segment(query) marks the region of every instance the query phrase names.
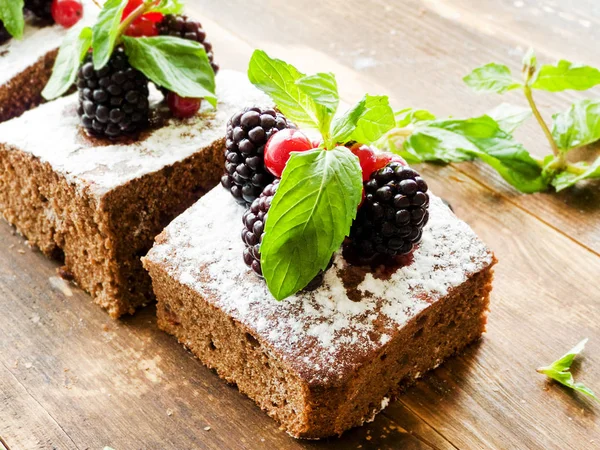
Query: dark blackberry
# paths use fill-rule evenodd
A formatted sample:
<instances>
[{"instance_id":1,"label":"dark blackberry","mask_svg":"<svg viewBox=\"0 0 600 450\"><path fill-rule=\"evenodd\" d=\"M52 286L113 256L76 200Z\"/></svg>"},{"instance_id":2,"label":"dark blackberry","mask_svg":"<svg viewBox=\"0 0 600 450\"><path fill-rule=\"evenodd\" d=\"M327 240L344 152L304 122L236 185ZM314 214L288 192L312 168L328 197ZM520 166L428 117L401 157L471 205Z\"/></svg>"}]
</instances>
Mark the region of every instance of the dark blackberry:
<instances>
[{"instance_id":1,"label":"dark blackberry","mask_svg":"<svg viewBox=\"0 0 600 450\"><path fill-rule=\"evenodd\" d=\"M230 191L239 204L250 204L256 199L267 185L273 181L274 177L266 168L264 162L264 147L270 137L278 131L287 128L295 128L283 115L270 108L262 109L257 107L243 109L234 115L227 124L226 157L225 167L226 173L221 180L222 185Z\"/></svg>"},{"instance_id":2,"label":"dark blackberry","mask_svg":"<svg viewBox=\"0 0 600 450\"><path fill-rule=\"evenodd\" d=\"M371 175L369 180L364 183L365 195L364 203L359 210L350 232L350 239L351 245L360 258L366 261L371 260L379 256L392 257L408 254L413 250L414 244L419 242L422 236L422 231L429 218L429 197L427 193L427 184L418 172L397 162L391 162Z\"/></svg>"},{"instance_id":3,"label":"dark blackberry","mask_svg":"<svg viewBox=\"0 0 600 450\"><path fill-rule=\"evenodd\" d=\"M11 35L9 34L2 21L0 21L0 45L1 45L10 39L11 39Z\"/></svg>"},{"instance_id":4,"label":"dark blackberry","mask_svg":"<svg viewBox=\"0 0 600 450\"><path fill-rule=\"evenodd\" d=\"M206 33L203 29L201 23L193 20L184 15L179 15L167 14L161 22L157 24L158 35L167 35L195 41L203 45L214 72L217 73L220 67L214 62L214 55L212 49L212 44L206 40Z\"/></svg>"},{"instance_id":5,"label":"dark blackberry","mask_svg":"<svg viewBox=\"0 0 600 450\"><path fill-rule=\"evenodd\" d=\"M268 211L279 184L280 179L276 179L266 187L258 198L253 201L242 217L243 227L241 235L243 241L245 245L243 256L244 261L258 276L262 277L262 273L260 261L260 248L264 235L264 229L267 217ZM325 271L329 269L333 263L333 258L327 267L324 271L320 271L315 278L302 290L307 291L313 291L322 285L324 278Z\"/></svg>"},{"instance_id":6,"label":"dark blackberry","mask_svg":"<svg viewBox=\"0 0 600 450\"><path fill-rule=\"evenodd\" d=\"M92 135L114 138L135 133L143 129L148 125L149 117L149 98L148 80L145 76L130 65L122 47L118 47L114 51L108 63L101 70L94 70L91 52L87 55L79 71L77 84L79 95L79 104L78 111L83 127Z\"/></svg>"},{"instance_id":7,"label":"dark blackberry","mask_svg":"<svg viewBox=\"0 0 600 450\"><path fill-rule=\"evenodd\" d=\"M54 22L51 11L52 0L25 0L24 7L32 13L37 17L45 21Z\"/></svg>"}]
</instances>

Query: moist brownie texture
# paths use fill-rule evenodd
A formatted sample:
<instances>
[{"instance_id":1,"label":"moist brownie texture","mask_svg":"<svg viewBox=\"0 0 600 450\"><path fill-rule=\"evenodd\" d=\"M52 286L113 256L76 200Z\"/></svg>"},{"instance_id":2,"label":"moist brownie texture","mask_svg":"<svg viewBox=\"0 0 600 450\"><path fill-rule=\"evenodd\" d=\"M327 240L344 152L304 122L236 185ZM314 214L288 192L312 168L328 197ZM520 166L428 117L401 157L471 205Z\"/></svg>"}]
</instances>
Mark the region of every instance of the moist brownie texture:
<instances>
[{"instance_id":1,"label":"moist brownie texture","mask_svg":"<svg viewBox=\"0 0 600 450\"><path fill-rule=\"evenodd\" d=\"M341 252L335 255L333 267L326 272L323 286L313 292L303 292L278 303L268 292L265 283L246 267L242 259L243 243L240 237L242 209L220 185L171 223L156 239L156 244L143 260L151 275L158 304L158 325L164 330L174 335L205 364L252 399L294 437L315 439L338 434L372 419L406 386L481 336L485 329L494 256L465 223L457 219L438 197L431 196L430 217L421 242L404 266L392 271L370 271L347 264Z\"/></svg>"},{"instance_id":2,"label":"moist brownie texture","mask_svg":"<svg viewBox=\"0 0 600 450\"><path fill-rule=\"evenodd\" d=\"M36 22L32 17L27 17L23 38L19 40L12 38L0 47L0 123L18 116L43 102L41 94L51 74L58 49L69 30L59 25L44 26ZM94 23L100 9L90 0L83 0L84 10L84 18L75 26L80 27Z\"/></svg>"},{"instance_id":3,"label":"moist brownie texture","mask_svg":"<svg viewBox=\"0 0 600 450\"><path fill-rule=\"evenodd\" d=\"M269 100L249 83L243 73L223 70L217 77L218 107L216 111L205 103L198 116L187 120L165 119L134 142L121 143L91 139L81 131L76 111L77 97L73 95L43 105L14 120L0 124L0 213L21 233L44 253L63 260L78 284L114 317L130 313L153 298L150 279L139 260L150 248L156 235L175 217L191 205L205 192L217 184L222 173L226 122L241 106L257 104L270 104ZM154 89L152 99L154 107L163 96ZM162 104L154 109L155 117L160 117L165 108Z\"/></svg>"}]
</instances>

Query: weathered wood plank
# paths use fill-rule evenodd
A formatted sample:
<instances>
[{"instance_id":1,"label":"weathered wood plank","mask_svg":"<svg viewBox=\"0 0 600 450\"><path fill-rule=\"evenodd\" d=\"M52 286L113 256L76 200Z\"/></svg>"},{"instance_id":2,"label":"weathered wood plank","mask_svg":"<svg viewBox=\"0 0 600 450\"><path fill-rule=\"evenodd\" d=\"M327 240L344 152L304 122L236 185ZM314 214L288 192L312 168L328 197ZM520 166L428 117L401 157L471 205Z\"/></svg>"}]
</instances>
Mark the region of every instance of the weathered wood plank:
<instances>
[{"instance_id":1,"label":"weathered wood plank","mask_svg":"<svg viewBox=\"0 0 600 450\"><path fill-rule=\"evenodd\" d=\"M521 95L515 92L502 96L479 96L471 92L461 80L471 69L491 61L506 63L518 73L521 56L529 45L542 44L546 35L539 31L535 40L528 40L521 32L526 27L512 28L511 2L485 1L483 9L466 0L452 1L430 0L426 2L407 0L392 3L378 0L366 4L359 0L347 1L342 9L336 0L306 1L300 9L295 2L270 1L250 3L233 0L214 2L196 0L191 7L197 16L220 22L220 27L243 38L247 46L264 48L273 54L299 65L307 72L329 70L338 74L341 91L347 101L354 100L364 92L389 94L397 107L415 106L428 108L440 116L472 116L482 114L503 101L525 105ZM493 170L482 164L460 164L458 169L501 194L512 203L530 212L600 255L600 235L594 225L600 222L600 190L597 183L559 194L520 195L508 186ZM600 66L600 45L573 45L573 40L566 40L561 50L546 53L546 46L540 47L540 59L549 62L558 57L566 57ZM533 154L543 155L550 152L541 131L532 120L517 134ZM566 93L550 94L535 94L547 118L554 112L566 109L571 98L581 98L583 94ZM523 2L526 6L517 20L543 21L529 10L550 2ZM587 13L589 21L597 21L599 16L593 13L598 9L586 3L576 8L579 16ZM239 49L217 43L216 57L230 61L229 55ZM600 34L596 26L593 36L588 42L600 43ZM240 56L238 66L245 67L248 59ZM489 33L492 21L501 33ZM566 9L571 2L562 1L561 8ZM496 7L505 13L496 16Z\"/></svg>"},{"instance_id":2,"label":"weathered wood plank","mask_svg":"<svg viewBox=\"0 0 600 450\"><path fill-rule=\"evenodd\" d=\"M81 291L56 277L56 264L24 245L23 239L15 235L5 222L0 222L0 309L4 310L3 322L6 326L0 327L0 435L17 448L101 448L108 446L117 449L137 448L141 445L146 448L253 449L293 449L326 447L344 449L360 445L364 448L448 449L452 447L433 430L422 423L418 429L433 436L424 441L382 415L373 423L332 440L327 444L296 441L278 429L276 424L250 401L203 366L171 337L156 328L154 307L149 307L122 321L113 321ZM420 420L407 413L413 423Z\"/></svg>"}]
</instances>

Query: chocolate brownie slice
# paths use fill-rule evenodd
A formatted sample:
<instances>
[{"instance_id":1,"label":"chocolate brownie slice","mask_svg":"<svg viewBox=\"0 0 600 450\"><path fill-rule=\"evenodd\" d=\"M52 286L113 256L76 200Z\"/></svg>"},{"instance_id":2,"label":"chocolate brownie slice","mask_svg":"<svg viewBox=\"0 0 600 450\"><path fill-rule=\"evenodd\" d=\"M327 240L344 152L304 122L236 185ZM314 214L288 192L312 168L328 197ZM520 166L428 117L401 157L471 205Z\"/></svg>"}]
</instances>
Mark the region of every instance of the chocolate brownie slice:
<instances>
[{"instance_id":1,"label":"chocolate brownie slice","mask_svg":"<svg viewBox=\"0 0 600 450\"><path fill-rule=\"evenodd\" d=\"M158 304L158 326L174 335L204 363L251 398L293 436L300 438L320 438L338 434L372 419L405 387L481 336L485 329L491 286L494 256L467 225L455 217L439 198L431 196L430 217L421 242L405 265L389 273L370 272L348 264L341 253L335 255L333 266L325 274L324 285L313 292L302 292L279 303L269 294L264 282L245 266L242 257L244 245L240 237L242 209L222 187L217 187L175 220L157 238L156 243L142 262L151 275Z\"/></svg>"},{"instance_id":2,"label":"chocolate brownie slice","mask_svg":"<svg viewBox=\"0 0 600 450\"><path fill-rule=\"evenodd\" d=\"M44 101L41 94L50 77L58 49L69 30L57 24L44 26L31 17L28 16L22 40L12 39L0 46L0 123L18 116L30 109L37 106ZM75 27L82 27L94 22L100 10L91 0L83 0L84 10L84 17Z\"/></svg>"},{"instance_id":3,"label":"chocolate brownie slice","mask_svg":"<svg viewBox=\"0 0 600 450\"><path fill-rule=\"evenodd\" d=\"M224 162L224 132L227 120L242 106L269 103L268 99L251 85L243 73L222 70L217 77L218 107L216 111L205 102L198 116L188 120L160 119L165 105L155 110L155 126L136 141L122 143L90 139L81 130L77 113L77 96L73 95L45 104L16 119L0 124L0 213L45 254L63 259L78 284L114 317L130 313L153 298L150 280L140 261L152 245L154 237L175 217L191 205L205 192L218 183ZM152 94L153 104L163 98L157 90Z\"/></svg>"}]
</instances>

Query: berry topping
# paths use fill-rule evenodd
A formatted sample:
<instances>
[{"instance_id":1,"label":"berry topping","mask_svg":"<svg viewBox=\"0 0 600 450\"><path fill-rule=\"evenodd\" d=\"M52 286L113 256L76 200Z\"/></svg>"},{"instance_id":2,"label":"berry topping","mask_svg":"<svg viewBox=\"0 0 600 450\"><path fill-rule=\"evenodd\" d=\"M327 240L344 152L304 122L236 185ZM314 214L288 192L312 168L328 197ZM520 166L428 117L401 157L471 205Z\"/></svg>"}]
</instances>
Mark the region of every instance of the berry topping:
<instances>
[{"instance_id":1,"label":"berry topping","mask_svg":"<svg viewBox=\"0 0 600 450\"><path fill-rule=\"evenodd\" d=\"M165 16L163 20L157 24L159 35L169 35L195 41L203 45L214 72L217 73L219 69L218 65L214 63L214 57L212 49L212 44L206 40L206 33L203 29L201 23L193 20L184 15L174 15L170 14Z\"/></svg>"},{"instance_id":2,"label":"berry topping","mask_svg":"<svg viewBox=\"0 0 600 450\"><path fill-rule=\"evenodd\" d=\"M242 217L243 227L241 236L245 246L243 257L244 261L258 276L262 277L262 272L260 260L260 248L264 235L264 230L268 212L278 187L279 183L279 179L275 179L272 184L267 185L258 198L253 201ZM320 271L315 278L303 289L306 291L311 291L316 289L322 285L325 271ZM326 270L332 266L333 260L331 260Z\"/></svg>"},{"instance_id":3,"label":"berry topping","mask_svg":"<svg viewBox=\"0 0 600 450\"><path fill-rule=\"evenodd\" d=\"M158 35L158 28L157 24L164 19L164 14L157 12L150 12L142 15L132 22L125 31L125 35L133 37L150 37ZM128 17L131 13L143 4L143 0L129 0L129 1L124 10L122 16L122 21Z\"/></svg>"},{"instance_id":4,"label":"berry topping","mask_svg":"<svg viewBox=\"0 0 600 450\"><path fill-rule=\"evenodd\" d=\"M363 174L363 181L369 180L372 173L382 168L390 162L395 161L400 163L406 166L406 162L400 156L386 152L377 152L367 145L356 143L349 148L359 159Z\"/></svg>"},{"instance_id":5,"label":"berry topping","mask_svg":"<svg viewBox=\"0 0 600 450\"><path fill-rule=\"evenodd\" d=\"M53 21L53 16L51 10L52 4L52 0L25 0L24 7L40 19L51 22Z\"/></svg>"},{"instance_id":6,"label":"berry topping","mask_svg":"<svg viewBox=\"0 0 600 450\"><path fill-rule=\"evenodd\" d=\"M83 16L83 6L80 0L53 0L51 7L51 13L54 21L65 28L69 28L76 24Z\"/></svg>"},{"instance_id":7,"label":"berry topping","mask_svg":"<svg viewBox=\"0 0 600 450\"><path fill-rule=\"evenodd\" d=\"M0 21L0 45L1 45L10 39L11 39L11 35L9 34L2 21Z\"/></svg>"},{"instance_id":8,"label":"berry topping","mask_svg":"<svg viewBox=\"0 0 600 450\"><path fill-rule=\"evenodd\" d=\"M296 129L287 129L273 135L268 141L265 147L264 154L265 164L270 173L277 177L281 177L288 160L289 160L291 152L302 152L315 148L313 144L304 133Z\"/></svg>"},{"instance_id":9,"label":"berry topping","mask_svg":"<svg viewBox=\"0 0 600 450\"><path fill-rule=\"evenodd\" d=\"M429 200L427 183L416 171L397 161L393 161L371 174L370 179L364 183L365 195L364 203L358 212L350 232L350 239L351 245L359 257L366 262L370 261L379 256L398 256L410 253L413 249L414 244L420 241L423 228L428 220L429 214L428 210Z\"/></svg>"},{"instance_id":10,"label":"berry topping","mask_svg":"<svg viewBox=\"0 0 600 450\"><path fill-rule=\"evenodd\" d=\"M281 130L294 127L283 115L270 108L262 109L258 107L242 109L230 119L227 125L227 132L225 162L226 173L221 180L222 185L229 190L237 201L242 204L250 204L257 198L265 187L273 181L274 176L265 169L264 156L264 147L271 136Z\"/></svg>"},{"instance_id":11,"label":"berry topping","mask_svg":"<svg viewBox=\"0 0 600 450\"><path fill-rule=\"evenodd\" d=\"M201 103L201 99L193 98L187 98L181 97L177 94L170 91L167 95L167 103L171 112L175 117L183 119L188 118L193 116L199 111Z\"/></svg>"},{"instance_id":12,"label":"berry topping","mask_svg":"<svg viewBox=\"0 0 600 450\"><path fill-rule=\"evenodd\" d=\"M88 53L79 71L77 84L79 95L79 102L78 113L81 118L83 127L92 135L114 138L135 133L148 126L149 112L149 100L148 79L140 72L131 67L122 47L116 47L107 65L98 71L94 69L92 61L92 54Z\"/></svg>"}]
</instances>

